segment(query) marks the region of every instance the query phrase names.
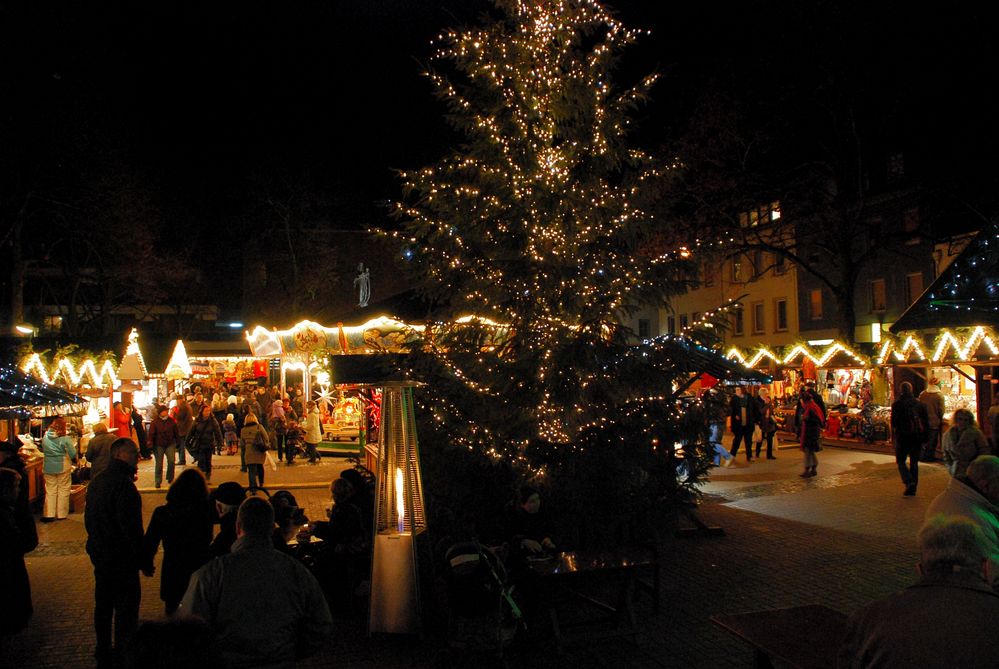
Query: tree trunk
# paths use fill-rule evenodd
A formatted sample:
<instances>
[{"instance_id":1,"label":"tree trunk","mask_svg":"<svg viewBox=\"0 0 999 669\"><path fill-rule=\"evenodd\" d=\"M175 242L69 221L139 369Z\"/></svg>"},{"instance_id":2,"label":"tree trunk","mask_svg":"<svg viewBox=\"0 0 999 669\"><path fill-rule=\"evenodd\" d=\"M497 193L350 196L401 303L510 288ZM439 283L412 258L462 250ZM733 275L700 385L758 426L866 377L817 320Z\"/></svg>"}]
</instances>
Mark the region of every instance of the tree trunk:
<instances>
[{"instance_id":1,"label":"tree trunk","mask_svg":"<svg viewBox=\"0 0 999 669\"><path fill-rule=\"evenodd\" d=\"M845 344L853 345L855 339L856 317L854 301L855 295L855 285L852 279L847 279L834 294L837 309L836 320L840 340Z\"/></svg>"}]
</instances>

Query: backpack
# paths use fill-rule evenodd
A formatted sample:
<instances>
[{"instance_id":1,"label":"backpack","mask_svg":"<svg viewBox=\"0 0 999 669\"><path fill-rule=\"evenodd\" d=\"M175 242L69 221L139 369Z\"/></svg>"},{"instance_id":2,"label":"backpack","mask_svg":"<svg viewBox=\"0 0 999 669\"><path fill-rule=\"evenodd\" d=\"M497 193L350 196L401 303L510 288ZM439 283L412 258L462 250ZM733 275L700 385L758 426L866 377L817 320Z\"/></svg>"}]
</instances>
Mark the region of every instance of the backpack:
<instances>
[{"instance_id":1,"label":"backpack","mask_svg":"<svg viewBox=\"0 0 999 669\"><path fill-rule=\"evenodd\" d=\"M921 435L925 434L927 427L924 423L919 411L919 405L914 405L907 407L906 414L900 424L900 432L907 435Z\"/></svg>"}]
</instances>

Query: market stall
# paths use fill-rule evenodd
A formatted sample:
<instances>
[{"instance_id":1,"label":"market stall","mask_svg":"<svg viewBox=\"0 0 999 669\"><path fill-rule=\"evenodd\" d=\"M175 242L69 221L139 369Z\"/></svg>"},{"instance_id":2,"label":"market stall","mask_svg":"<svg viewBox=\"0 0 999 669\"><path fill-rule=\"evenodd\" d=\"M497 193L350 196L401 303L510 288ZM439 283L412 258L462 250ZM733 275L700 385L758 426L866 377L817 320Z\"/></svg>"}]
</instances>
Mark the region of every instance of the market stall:
<instances>
[{"instance_id":1,"label":"market stall","mask_svg":"<svg viewBox=\"0 0 999 669\"><path fill-rule=\"evenodd\" d=\"M86 399L55 386L41 381L11 366L0 366L0 419L2 423L2 439L21 445L18 455L24 460L30 501L34 502L42 497L44 490L42 470L43 458L31 431L32 422L40 423L42 418L79 416L87 410L88 404ZM71 491L71 498L79 499L84 486L75 486Z\"/></svg>"},{"instance_id":2,"label":"market stall","mask_svg":"<svg viewBox=\"0 0 999 669\"><path fill-rule=\"evenodd\" d=\"M252 357L277 361L282 395L300 378L304 399L316 401L320 410L323 438L318 451L328 454L360 454L368 438L371 427L372 406L376 404L375 389L364 389L353 385L332 383L329 368L329 355L368 355L399 352L423 330L423 325L411 325L382 315L357 326L327 327L311 321L303 321L286 330L268 329L258 326L246 335Z\"/></svg>"},{"instance_id":3,"label":"market stall","mask_svg":"<svg viewBox=\"0 0 999 669\"><path fill-rule=\"evenodd\" d=\"M895 385L909 379L918 390L931 380L937 380L945 399L945 419L949 420L955 409L964 408L974 413L980 426L989 434L987 414L999 392L999 280L995 271L999 264L999 223L993 222L984 227L969 244L890 328L891 335L884 340L878 360L895 368Z\"/></svg>"},{"instance_id":4,"label":"market stall","mask_svg":"<svg viewBox=\"0 0 999 669\"><path fill-rule=\"evenodd\" d=\"M866 447L884 445L889 439L890 412L885 374L871 365L867 357L843 343L830 340L793 345L782 350L764 347L745 353L734 347L728 351L727 356L754 368L765 367L774 379L768 387L776 405L774 415L779 431L789 436L796 432L794 423L799 389L813 381L827 408L828 418L825 439L846 446L862 444Z\"/></svg>"}]
</instances>

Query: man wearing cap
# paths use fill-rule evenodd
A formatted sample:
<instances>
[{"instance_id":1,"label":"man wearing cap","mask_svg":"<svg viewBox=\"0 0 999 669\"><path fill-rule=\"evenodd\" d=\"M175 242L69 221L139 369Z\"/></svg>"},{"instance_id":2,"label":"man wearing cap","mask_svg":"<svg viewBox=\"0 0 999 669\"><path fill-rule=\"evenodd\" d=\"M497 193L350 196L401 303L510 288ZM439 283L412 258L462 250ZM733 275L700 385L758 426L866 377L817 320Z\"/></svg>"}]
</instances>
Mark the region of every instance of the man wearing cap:
<instances>
[{"instance_id":1,"label":"man wearing cap","mask_svg":"<svg viewBox=\"0 0 999 669\"><path fill-rule=\"evenodd\" d=\"M138 462L138 450L135 442L127 438L116 438L110 449L111 459L107 469L88 486L84 520L88 535L86 550L94 567L95 587L94 623L97 641L96 657L98 668L113 666L117 655L120 664L125 649L137 627L141 591L138 573L140 569L147 576L153 576L152 557L143 551L142 501L134 483ZM114 623L114 642L112 646L112 619Z\"/></svg>"},{"instance_id":2,"label":"man wearing cap","mask_svg":"<svg viewBox=\"0 0 999 669\"><path fill-rule=\"evenodd\" d=\"M237 537L236 524L238 507L246 498L244 486L237 482L224 482L217 487L211 496L214 499L219 520L220 530L210 546L210 553L212 557L218 557L229 553Z\"/></svg>"}]
</instances>

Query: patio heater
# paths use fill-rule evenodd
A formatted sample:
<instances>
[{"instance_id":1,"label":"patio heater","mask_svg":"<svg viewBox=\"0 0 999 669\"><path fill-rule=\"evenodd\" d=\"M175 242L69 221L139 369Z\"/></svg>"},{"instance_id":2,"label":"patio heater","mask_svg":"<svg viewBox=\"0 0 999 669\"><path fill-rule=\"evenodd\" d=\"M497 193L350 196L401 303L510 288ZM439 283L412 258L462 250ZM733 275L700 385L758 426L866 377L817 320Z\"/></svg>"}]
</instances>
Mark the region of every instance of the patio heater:
<instances>
[{"instance_id":1,"label":"patio heater","mask_svg":"<svg viewBox=\"0 0 999 669\"><path fill-rule=\"evenodd\" d=\"M378 441L370 603L368 625L368 633L418 633L422 630L417 551L417 536L426 531L421 471L415 423L413 388L422 384L406 377L399 369L402 355L335 355L330 358L333 382L338 384L351 383L363 387L382 388L381 423Z\"/></svg>"}]
</instances>

